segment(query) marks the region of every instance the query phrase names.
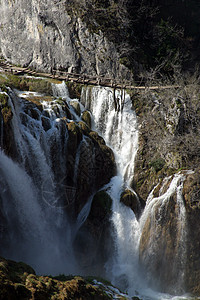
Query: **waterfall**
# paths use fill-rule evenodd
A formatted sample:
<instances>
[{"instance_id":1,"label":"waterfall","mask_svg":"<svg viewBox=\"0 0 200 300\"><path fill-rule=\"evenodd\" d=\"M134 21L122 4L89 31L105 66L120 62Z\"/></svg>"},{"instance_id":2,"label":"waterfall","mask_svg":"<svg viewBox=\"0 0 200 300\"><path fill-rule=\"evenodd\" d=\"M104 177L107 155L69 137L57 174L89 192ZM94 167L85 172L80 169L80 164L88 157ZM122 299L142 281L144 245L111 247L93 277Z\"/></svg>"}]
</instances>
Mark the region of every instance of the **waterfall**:
<instances>
[{"instance_id":1,"label":"waterfall","mask_svg":"<svg viewBox=\"0 0 200 300\"><path fill-rule=\"evenodd\" d=\"M182 288L184 287L184 276L186 264L186 246L185 246L187 235L186 216L186 212L182 195L183 184L185 177L181 172L165 179L160 189L160 196L156 197L153 196L154 190L151 192L147 200L145 209L140 219L140 230L142 235L144 227L148 224L148 220L150 220L150 227L151 237L149 238L145 235L140 239L146 239L146 248L143 255L144 259L148 264L148 269L146 275L149 281L153 283L152 274L156 264L156 260L159 261L160 256L164 255L163 259L168 259L170 262L170 268L171 278L174 278L173 282L165 280L169 290L175 294L183 292ZM167 239L168 234L167 230L169 230L171 224L165 225L166 222L177 222L176 228L174 228L174 238L173 236L174 249L173 253L170 253L172 245L170 240ZM172 220L169 219L170 209L174 205L173 202L176 197L176 205L173 212L174 215ZM167 267L161 260L160 264L163 264L162 271L168 273L169 264L167 262ZM166 241L162 241L162 229L165 233L166 237ZM169 252L164 254L163 252ZM155 255L157 252L157 258Z\"/></svg>"},{"instance_id":2,"label":"waterfall","mask_svg":"<svg viewBox=\"0 0 200 300\"><path fill-rule=\"evenodd\" d=\"M186 222L184 202L182 198L182 192L183 182L185 178L181 173L165 180L160 190L168 189L160 196L154 199L153 190L148 197L144 211L139 221L136 218L133 211L120 202L120 195L124 188L129 186L132 180L134 173L134 163L138 142L138 135L137 120L129 95L125 94L125 101L123 109L116 111L112 89L99 87L83 89L81 101L91 112L93 117L93 126L104 138L106 142L114 151L117 163L118 173L105 188L109 193L113 200L112 215L112 220L114 227L113 236L115 243L115 247L112 258L108 261L106 265L108 276L112 281L112 283L127 291L131 297L140 293L144 299L171 299L172 296L155 292L149 288L149 277L151 273L147 274L140 264L139 256L141 244L143 229L147 220L149 218L154 226L151 232L155 229L160 220L156 221L154 217L157 207L160 214L160 219L164 218L165 212L169 200L172 195L176 194L177 200L177 234L178 238L177 245L177 251L173 266L174 271L177 267L179 272L175 272L177 276L176 284L171 291L174 293L183 291L179 287L183 285L186 253L185 245L186 239ZM146 253L156 259L156 251L159 251L159 244L156 249L151 246L154 241L153 236ZM122 103L120 91L116 91L116 97ZM155 267L153 259L152 260L152 268Z\"/></svg>"},{"instance_id":3,"label":"waterfall","mask_svg":"<svg viewBox=\"0 0 200 300\"><path fill-rule=\"evenodd\" d=\"M9 90L9 103L12 109L12 128L17 154L17 161L13 161L0 148L0 215L3 221L3 226L0 230L0 240L2 247L2 255L9 258L24 261L31 264L39 273L77 273L81 274L82 270L78 267L73 250L73 243L77 233L86 220L90 211L94 191L91 186L91 194L88 200L78 212L76 220L72 221L69 217L69 208L76 196L76 191L78 183L78 171L83 160L88 160L88 171L91 178L90 186L93 185L93 175L95 164L95 151L91 152L91 156L85 155L92 143L87 136L83 136L76 150L74 157L74 170L69 175L67 162L68 154L67 149L69 138L66 122L81 121L80 117L70 105L70 99L65 83L53 85L54 100L42 103L42 108L18 97L15 92ZM83 89L81 100L81 112L85 109L82 105L89 109L93 117L92 125L114 151L117 164L117 175L104 187L113 200L112 209L113 238L114 242L113 252L105 266L108 276L114 284L125 290L132 296L139 294L145 299L172 299L170 295L155 293L148 287L159 245L155 243L169 209L171 200L175 199L176 227L176 253L171 272L178 276L174 292L180 292L179 287L184 283L184 272L186 252L185 241L187 237L186 222L186 214L182 194L183 182L185 177L183 172L165 179L160 189L160 196L154 197L154 190L150 193L140 220L136 218L132 210L120 202L121 193L127 188L129 189L134 175L134 162L138 146L138 130L136 114L133 109L131 100L128 94L115 91L115 96L123 106L116 110L112 89L101 87ZM149 228L151 234L149 238L145 239L144 228ZM67 176L71 176L71 185L68 185ZM143 252L142 244L149 245ZM144 266L141 266L141 258L144 258Z\"/></svg>"},{"instance_id":4,"label":"waterfall","mask_svg":"<svg viewBox=\"0 0 200 300\"><path fill-rule=\"evenodd\" d=\"M66 198L66 189L71 189L69 192L73 192L73 187L68 187L65 179L66 175L66 151L68 136L62 117L66 115L62 109L61 105L57 104L56 99L51 103L43 103L43 110L27 101L20 98L11 90L9 90L9 102L13 112L12 125L18 157L18 162L15 162L1 151L0 154L0 183L1 187L0 196L0 201L2 209L1 213L5 222L5 227L10 229L7 234L1 233L0 238L2 243L6 240L5 247L2 248L1 254L12 259L25 261L33 266L37 272L49 274L72 273L77 273L78 271L72 248L73 230L65 210L71 200ZM58 90L57 94L60 96L59 92L62 87L61 95L63 93L64 85L57 85ZM68 97L66 91L62 97ZM70 193L70 197L74 197L74 193Z\"/></svg>"},{"instance_id":5,"label":"waterfall","mask_svg":"<svg viewBox=\"0 0 200 300\"><path fill-rule=\"evenodd\" d=\"M132 103L129 95L125 94L125 101L123 110L115 111L115 105L113 97L113 93L112 89L106 88L92 88L91 98L89 102L86 97L84 101L87 108L89 108L92 113L94 119L95 127L94 127L104 138L107 144L113 148L116 156L116 160L118 164L118 168L119 174L121 174L123 179L129 183L133 177L134 171L134 163L135 155L137 151L137 145L138 135L136 115L132 107ZM122 95L121 95L120 91L116 91L116 98L121 99ZM87 96L89 94L86 92Z\"/></svg>"},{"instance_id":6,"label":"waterfall","mask_svg":"<svg viewBox=\"0 0 200 300\"><path fill-rule=\"evenodd\" d=\"M113 200L112 215L112 220L115 230L114 234L115 246L115 251L112 258L107 265L107 270L112 279L112 282L124 289L129 289L133 282L138 282L138 244L139 224L132 210L125 206L120 201L120 196L125 186L129 186L134 174L134 163L138 142L138 133L136 116L134 111L132 108L132 104L129 95L125 94L125 102L123 110L116 111L113 96L113 91L108 88L99 88L97 87L92 89L91 93L84 91L86 93L82 95L82 100L86 106L90 109L94 119L94 128L104 137L107 144L114 150L118 167L118 172L117 176L113 178L107 188ZM121 95L120 91L116 91L116 97L120 99ZM88 99L88 95L90 96L90 100Z\"/></svg>"}]
</instances>

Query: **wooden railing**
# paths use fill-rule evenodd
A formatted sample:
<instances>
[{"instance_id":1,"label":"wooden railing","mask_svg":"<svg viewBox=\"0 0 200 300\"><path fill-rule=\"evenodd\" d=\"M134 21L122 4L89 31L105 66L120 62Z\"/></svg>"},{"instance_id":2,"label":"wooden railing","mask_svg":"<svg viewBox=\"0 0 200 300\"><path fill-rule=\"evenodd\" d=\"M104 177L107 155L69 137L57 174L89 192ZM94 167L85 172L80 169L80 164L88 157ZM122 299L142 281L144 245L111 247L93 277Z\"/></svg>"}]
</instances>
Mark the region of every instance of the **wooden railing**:
<instances>
[{"instance_id":1,"label":"wooden railing","mask_svg":"<svg viewBox=\"0 0 200 300\"><path fill-rule=\"evenodd\" d=\"M3 59L0 59L0 67L3 71L11 73L16 75L31 74L29 75L39 76L61 80L75 82L81 84L101 86L110 87L116 89L123 89L138 90L138 91L147 89L151 90L166 89L177 88L180 86L170 85L162 86L158 85L152 86L139 86L130 81L124 80L125 81L120 81L116 79L112 78L109 78L101 76L91 76L87 74L82 74L66 72L58 70L52 70L52 73L44 73L38 72L29 68L19 67L13 65L9 63Z\"/></svg>"}]
</instances>

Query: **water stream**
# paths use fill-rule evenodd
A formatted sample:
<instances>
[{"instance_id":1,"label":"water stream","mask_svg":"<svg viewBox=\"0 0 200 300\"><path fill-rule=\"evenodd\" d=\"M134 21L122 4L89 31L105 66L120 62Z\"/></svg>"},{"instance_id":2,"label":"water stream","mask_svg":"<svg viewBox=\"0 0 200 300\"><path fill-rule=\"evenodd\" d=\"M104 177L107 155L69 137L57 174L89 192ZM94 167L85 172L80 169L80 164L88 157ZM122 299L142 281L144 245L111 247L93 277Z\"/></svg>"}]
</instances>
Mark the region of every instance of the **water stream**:
<instances>
[{"instance_id":1,"label":"water stream","mask_svg":"<svg viewBox=\"0 0 200 300\"><path fill-rule=\"evenodd\" d=\"M118 173L106 187L113 200L112 215L112 220L114 227L113 235L115 243L115 247L112 257L107 263L106 267L108 276L112 279L112 283L124 290L131 296L140 294L145 299L170 299L174 296L154 292L150 287L149 283L152 275L142 268L139 262L139 252L140 242L144 226L149 217L154 225L155 236L153 235L150 241L154 242L156 234L156 222L152 218L158 206L160 211L160 219L164 218L164 211L171 196L175 194L177 195L178 212L177 212L179 239L177 242L177 251L173 266L174 270L178 267L178 273L176 269L177 279L172 289L173 293L179 292L183 292L182 286L184 281L184 273L186 254L185 244L186 238L186 223L184 202L182 198L182 190L184 178L182 174L175 175L165 193L158 198L154 198L153 192L149 195L145 209L139 221L136 218L132 210L123 205L120 201L120 195L125 187L129 188L134 174L134 162L137 151L138 143L138 129L136 116L129 95L125 94L125 104L123 109L116 111L115 108L112 89L95 87L92 89L86 88L82 93L82 102L92 113L94 120L93 126L105 139L106 143L114 150L118 169ZM153 251L153 257L156 257L156 252L159 252L159 245L157 245L157 249L154 247L147 249L147 255L151 256L151 251ZM116 91L116 97L122 102L120 91ZM155 261L149 262L155 269Z\"/></svg>"},{"instance_id":2,"label":"water stream","mask_svg":"<svg viewBox=\"0 0 200 300\"><path fill-rule=\"evenodd\" d=\"M0 204L2 217L5 221L6 232L0 227L0 238L2 242L6 236L5 244L9 245L1 255L17 260L21 260L31 264L38 273L54 274L67 273L81 273L74 256L72 244L78 231L88 217L92 199L92 195L79 213L75 223L71 223L65 210L67 204L63 187L66 188L66 167L68 135L65 122L61 119L67 115L61 104L55 99L62 98L70 110L73 120L79 122L80 118L69 104L71 100L66 87L64 83L53 86L55 100L50 103L42 102L43 111L18 97L10 90L10 103L13 113L12 124L18 159L16 163L0 149ZM106 264L107 275L115 285L128 292L129 296L140 295L144 299L173 299L170 295L153 292L148 285L148 273L145 277L139 261L139 249L142 232L148 218L153 218L155 211L159 206L161 219L171 195L176 193L177 197L178 232L180 241L177 254L178 263L174 267L179 266L179 280L178 285L182 285L184 277L184 271L186 228L184 203L181 194L184 176L179 174L170 179L166 179L165 185L169 185L159 197L154 197L153 192L149 195L145 209L139 221L135 216L132 210L120 202L120 195L125 188L129 188L134 174L134 163L138 145L138 131L137 120L130 97L126 94L123 110L115 110L112 89L100 87L83 89L81 100L81 110L85 110L83 106L90 110L93 117L93 129L103 136L106 142L114 151L117 164L117 174L106 187L113 200L112 215L114 246L112 255ZM75 166L72 180L76 189L77 176L81 149L87 146L87 137L84 137L76 153ZM116 91L116 97L120 99L122 95L120 91ZM152 251L157 251L149 247L147 252L150 256ZM2 123L1 125L1 144L2 142Z\"/></svg>"}]
</instances>

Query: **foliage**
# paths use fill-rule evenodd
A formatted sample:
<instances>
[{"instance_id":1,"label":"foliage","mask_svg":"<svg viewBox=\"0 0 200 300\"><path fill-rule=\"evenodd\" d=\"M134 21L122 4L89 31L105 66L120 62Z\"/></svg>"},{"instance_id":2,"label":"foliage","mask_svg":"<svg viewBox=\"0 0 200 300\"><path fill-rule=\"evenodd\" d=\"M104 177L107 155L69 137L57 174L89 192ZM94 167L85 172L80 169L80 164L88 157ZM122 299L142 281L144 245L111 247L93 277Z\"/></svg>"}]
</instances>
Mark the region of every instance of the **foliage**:
<instances>
[{"instance_id":1,"label":"foliage","mask_svg":"<svg viewBox=\"0 0 200 300\"><path fill-rule=\"evenodd\" d=\"M8 104L8 95L4 93L0 93L0 117L2 113L4 124L6 124L10 121L12 117L12 113L11 108Z\"/></svg>"},{"instance_id":2,"label":"foliage","mask_svg":"<svg viewBox=\"0 0 200 300\"><path fill-rule=\"evenodd\" d=\"M165 160L161 158L159 158L150 162L150 166L153 167L156 172L160 171L164 166L165 164Z\"/></svg>"},{"instance_id":3,"label":"foliage","mask_svg":"<svg viewBox=\"0 0 200 300\"><path fill-rule=\"evenodd\" d=\"M30 78L18 76L12 74L8 74L5 76L1 76L0 74L0 88L3 89L1 88L5 89L5 86L9 86L23 91L36 91L39 93L43 93L48 95L52 95L51 81L34 78Z\"/></svg>"},{"instance_id":4,"label":"foliage","mask_svg":"<svg viewBox=\"0 0 200 300\"><path fill-rule=\"evenodd\" d=\"M200 79L197 71L193 75L189 74L176 73L170 80L166 77L156 85L170 85L172 79L177 88L173 88L154 91L146 89L137 94L132 94L133 107L136 108L136 112L139 117L140 135L139 148L136 161L135 170L135 185L139 194L145 199L154 186L158 183L159 179L163 178L177 172L181 169L191 169L195 170L200 163L200 139L196 137L200 136ZM155 78L157 75L153 73L151 77L151 82L155 82Z\"/></svg>"}]
</instances>

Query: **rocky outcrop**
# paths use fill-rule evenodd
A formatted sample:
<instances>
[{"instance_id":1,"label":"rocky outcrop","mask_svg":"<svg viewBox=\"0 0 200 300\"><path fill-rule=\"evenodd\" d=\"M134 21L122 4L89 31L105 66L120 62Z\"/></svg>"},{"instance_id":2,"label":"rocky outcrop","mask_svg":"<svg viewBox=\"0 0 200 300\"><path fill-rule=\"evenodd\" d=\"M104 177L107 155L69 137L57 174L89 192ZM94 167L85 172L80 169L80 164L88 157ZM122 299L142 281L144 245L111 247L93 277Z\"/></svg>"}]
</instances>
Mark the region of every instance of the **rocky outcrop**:
<instances>
[{"instance_id":1,"label":"rocky outcrop","mask_svg":"<svg viewBox=\"0 0 200 300\"><path fill-rule=\"evenodd\" d=\"M76 214L80 211L90 195L109 182L110 178L115 175L116 169L114 155L111 149L107 147L102 137L101 137L87 126L92 124L90 114L87 110L82 113L82 119L86 122L74 120L73 109L79 116L80 112L80 104L76 101L72 101L68 104L60 98L54 101L51 95L52 91L49 92L49 85L41 80L40 87L43 87L43 92L46 91L46 94L34 98L20 99L11 89L4 92L0 93L1 115L2 115L1 122L3 137L2 136L3 143L2 147L9 156L22 164L26 156L24 167L29 174L34 177L35 170L37 169L37 163L35 166L29 156L29 152L25 153L23 152L27 146L27 140L24 140L24 135L20 129L21 125L29 131L31 135L35 135L34 130L39 130L41 149L50 161L54 175L58 182L62 179L63 183L66 187L66 193L70 199L70 203L74 201L74 209ZM23 85L27 89L34 89L35 80L23 79ZM17 77L13 76L7 84L14 85L20 88L22 80ZM12 123L12 112L8 101L12 102L13 108L19 107L15 113L15 119ZM41 102L46 100L48 95L48 102L51 107L50 111L41 105ZM49 151L43 148L42 141L48 144ZM21 143L24 144L22 149L16 136L21 136ZM62 153L64 163L60 166L61 154ZM59 117L59 121L54 126L54 120ZM52 132L56 130L58 137ZM60 172L63 169L65 173ZM54 115L53 119L51 115Z\"/></svg>"},{"instance_id":2,"label":"rocky outcrop","mask_svg":"<svg viewBox=\"0 0 200 300\"><path fill-rule=\"evenodd\" d=\"M132 184L139 195L145 200L152 189L162 179L177 172L177 170L184 169L195 169L199 162L199 157L200 145L199 140L195 138L199 131L199 123L200 119L197 100L198 88L195 84L192 88L190 85L180 87L180 89L172 89L164 91L152 92L147 92L132 95L133 105L136 111L138 117L139 127L139 148L137 154L135 166L135 176Z\"/></svg>"},{"instance_id":3,"label":"rocky outcrop","mask_svg":"<svg viewBox=\"0 0 200 300\"><path fill-rule=\"evenodd\" d=\"M138 220L141 215L143 209L145 205L145 202L138 198L137 194L132 191L129 189L125 189L122 193L120 197L120 202L124 203L124 204L132 209L134 213Z\"/></svg>"},{"instance_id":4,"label":"rocky outcrop","mask_svg":"<svg viewBox=\"0 0 200 300\"><path fill-rule=\"evenodd\" d=\"M177 193L173 193L160 203L152 205L155 209L147 211L150 203L143 213L149 216L144 223L140 243L140 261L145 267L147 274L148 280L158 289L172 293L177 293L190 292L199 296L199 257L200 250L198 241L199 229L199 170L198 166L200 162L199 157L200 146L199 141L196 137L199 133L199 106L196 100L198 93L198 88L195 84L192 86L184 86L177 90L152 92L147 92L132 96L133 102L138 118L140 134L139 139L139 147L136 159L134 181L131 183L138 193L145 201L151 191L156 203L168 189L173 175L184 169L195 171L191 174L186 176L183 186L184 205L181 210L178 206ZM180 219L180 210L183 214ZM143 222L143 215L140 222Z\"/></svg>"},{"instance_id":5,"label":"rocky outcrop","mask_svg":"<svg viewBox=\"0 0 200 300\"><path fill-rule=\"evenodd\" d=\"M79 276L67 276L61 275L56 277L38 276L36 275L34 270L28 265L21 262L18 263L14 261L3 259L5 258L0 257L0 299L4 299L13 300L22 299L26 300L31 299L64 299L68 300L72 299L87 300L104 300L111 299L111 295L120 299L128 299L127 295L122 295L116 288L114 292L109 287L109 282L107 285L100 282L91 277L87 279Z\"/></svg>"},{"instance_id":6,"label":"rocky outcrop","mask_svg":"<svg viewBox=\"0 0 200 300\"><path fill-rule=\"evenodd\" d=\"M78 212L82 206L86 201L91 194L93 192L101 187L105 184L109 182L110 178L115 175L116 169L114 155L111 149L105 145L103 138L99 136L96 132L92 131L83 123L76 124L75 122L69 122L67 126L69 137L67 149L68 149L67 160L67 181L69 185L74 184L71 180L75 180L75 186L77 190L76 197L76 203L75 207Z\"/></svg>"},{"instance_id":7,"label":"rocky outcrop","mask_svg":"<svg viewBox=\"0 0 200 300\"><path fill-rule=\"evenodd\" d=\"M6 153L11 153L12 151L14 138L13 137L13 133L11 128L12 112L9 102L9 98L7 93L7 89L5 89L5 91L0 92L0 148L3 148L3 146ZM5 145L7 146L4 147L4 144ZM1 88L0 91L2 90Z\"/></svg>"},{"instance_id":8,"label":"rocky outcrop","mask_svg":"<svg viewBox=\"0 0 200 300\"><path fill-rule=\"evenodd\" d=\"M200 262L200 244L199 240L200 230L199 218L200 212L200 172L199 167L195 173L189 175L186 180L184 184L183 193L185 201L187 214L187 232L188 236L187 247L187 258L186 279L187 277L186 283L187 291L188 289L191 293L200 296L200 272L199 268Z\"/></svg>"},{"instance_id":9,"label":"rocky outcrop","mask_svg":"<svg viewBox=\"0 0 200 300\"><path fill-rule=\"evenodd\" d=\"M0 41L0 48L3 56L9 61L15 64L32 67L42 71L63 70L70 72L82 73L107 76L112 77L125 77L130 78L131 74L125 66L119 63L119 55L115 45L107 39L101 31L92 32L82 20L80 16L76 12L75 5L73 14L69 14L68 5L65 1L37 0L32 0L28 3L24 0L8 1L2 0L0 4L1 15L0 32L1 30Z\"/></svg>"},{"instance_id":10,"label":"rocky outcrop","mask_svg":"<svg viewBox=\"0 0 200 300\"><path fill-rule=\"evenodd\" d=\"M181 243L181 238L182 238L179 227L181 222L178 217L178 211L176 195L174 193L166 203L154 205L154 209L149 215L142 230L142 235L140 241L140 261L145 269L148 282L155 288L163 292L167 292L173 294L178 294L184 292L181 288L185 285L185 281L181 282L185 265L181 267L181 263L183 263L184 257L181 257L180 250L182 246Z\"/></svg>"}]
</instances>

